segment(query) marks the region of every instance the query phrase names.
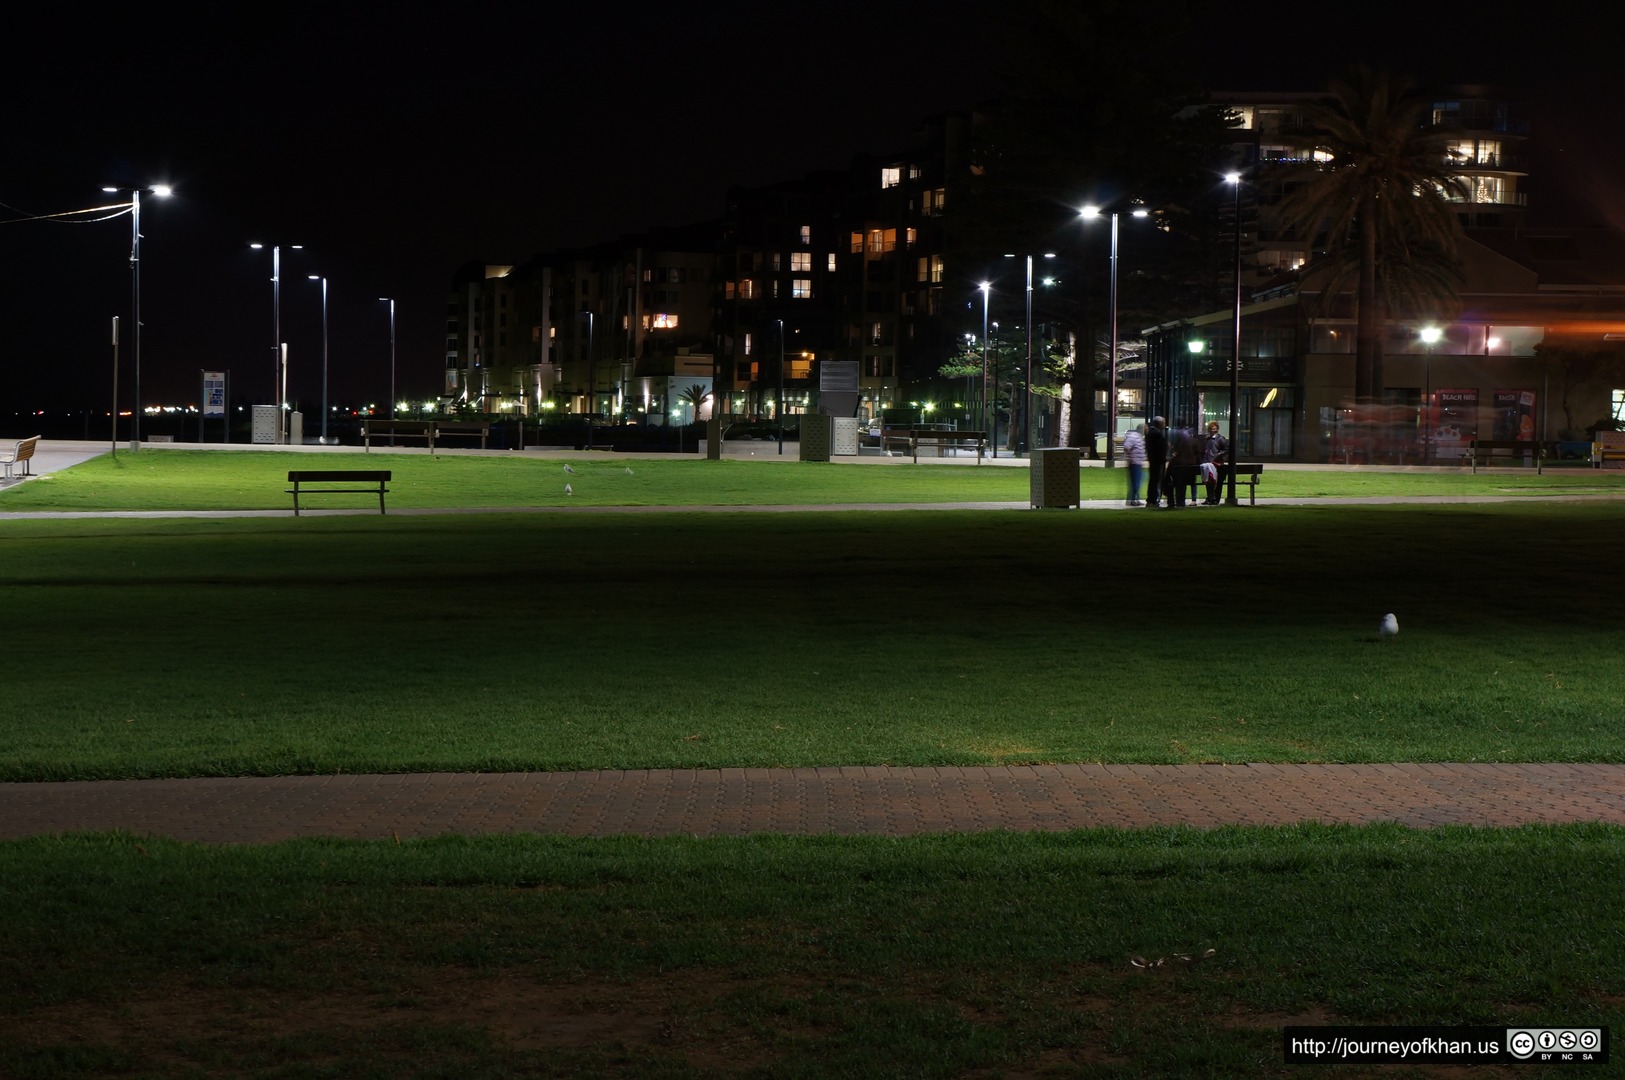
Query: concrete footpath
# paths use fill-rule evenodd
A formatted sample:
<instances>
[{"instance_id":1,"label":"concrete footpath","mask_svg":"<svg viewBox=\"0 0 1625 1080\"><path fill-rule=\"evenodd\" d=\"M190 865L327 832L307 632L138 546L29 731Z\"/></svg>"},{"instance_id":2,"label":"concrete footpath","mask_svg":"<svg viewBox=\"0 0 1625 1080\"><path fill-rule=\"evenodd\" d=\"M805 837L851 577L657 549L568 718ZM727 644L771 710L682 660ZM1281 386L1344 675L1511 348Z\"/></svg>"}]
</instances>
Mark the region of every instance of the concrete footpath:
<instances>
[{"instance_id":1,"label":"concrete footpath","mask_svg":"<svg viewBox=\"0 0 1625 1080\"><path fill-rule=\"evenodd\" d=\"M1625 764L1124 765L1074 764L994 767L857 767L464 774L338 775L292 777L0 784L0 840L74 831L120 830L201 842L252 843L316 836L373 839L505 833L711 837L759 833L900 836L926 833L1190 825L1394 822L1412 826L1601 822L1625 825Z\"/></svg>"}]
</instances>

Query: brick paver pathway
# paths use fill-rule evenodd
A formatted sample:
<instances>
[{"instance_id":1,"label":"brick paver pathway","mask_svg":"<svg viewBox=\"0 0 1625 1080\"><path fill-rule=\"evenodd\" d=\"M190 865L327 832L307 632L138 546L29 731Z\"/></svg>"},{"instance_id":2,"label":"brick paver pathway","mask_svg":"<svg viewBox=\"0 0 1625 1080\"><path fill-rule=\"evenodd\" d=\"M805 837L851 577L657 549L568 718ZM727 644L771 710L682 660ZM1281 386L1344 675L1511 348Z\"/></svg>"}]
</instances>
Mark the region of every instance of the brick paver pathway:
<instances>
[{"instance_id":1,"label":"brick paver pathway","mask_svg":"<svg viewBox=\"0 0 1625 1080\"><path fill-rule=\"evenodd\" d=\"M562 773L424 774L0 784L0 840L67 831L116 829L204 842L266 842L305 836L375 838L525 832L575 835L910 834L1119 826L1394 822L1421 827L1451 824L1507 825L1596 821L1625 824L1625 764L1123 765L1080 764L978 768L883 767L613 771Z\"/></svg>"}]
</instances>

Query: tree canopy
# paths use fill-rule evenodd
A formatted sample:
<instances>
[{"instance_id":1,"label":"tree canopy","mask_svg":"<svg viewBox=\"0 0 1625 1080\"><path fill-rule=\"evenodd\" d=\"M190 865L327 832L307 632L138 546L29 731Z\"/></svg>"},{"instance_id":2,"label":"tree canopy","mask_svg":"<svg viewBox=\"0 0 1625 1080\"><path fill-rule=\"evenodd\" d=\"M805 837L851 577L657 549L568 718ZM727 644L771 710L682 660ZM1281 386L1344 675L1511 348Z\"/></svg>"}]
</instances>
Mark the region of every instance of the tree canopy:
<instances>
[{"instance_id":1,"label":"tree canopy","mask_svg":"<svg viewBox=\"0 0 1625 1080\"><path fill-rule=\"evenodd\" d=\"M1453 171L1446 147L1447 135L1426 125L1425 101L1410 95L1411 83L1361 66L1348 77L1331 82L1328 99L1306 105L1307 131L1292 140L1301 152L1299 162L1286 172L1289 189L1279 208L1282 215L1323 252L1330 283L1324 295L1331 296L1353 282L1356 308L1355 394L1361 401L1381 398L1383 391L1382 334L1389 313L1417 303L1452 303L1460 271L1455 258L1462 228L1449 200L1466 196L1463 181Z\"/></svg>"}]
</instances>

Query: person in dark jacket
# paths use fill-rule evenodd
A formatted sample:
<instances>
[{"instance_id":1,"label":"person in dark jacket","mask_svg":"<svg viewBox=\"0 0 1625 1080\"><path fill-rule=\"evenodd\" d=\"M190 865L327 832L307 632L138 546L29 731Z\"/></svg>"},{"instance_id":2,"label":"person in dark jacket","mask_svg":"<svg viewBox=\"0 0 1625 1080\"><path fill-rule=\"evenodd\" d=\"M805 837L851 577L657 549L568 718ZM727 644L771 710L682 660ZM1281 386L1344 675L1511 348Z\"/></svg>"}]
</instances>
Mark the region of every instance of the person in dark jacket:
<instances>
[{"instance_id":1,"label":"person in dark jacket","mask_svg":"<svg viewBox=\"0 0 1625 1080\"><path fill-rule=\"evenodd\" d=\"M1168 457L1169 445L1165 417L1154 416L1144 435L1145 449L1148 468L1148 478L1146 508L1159 509Z\"/></svg>"},{"instance_id":2,"label":"person in dark jacket","mask_svg":"<svg viewBox=\"0 0 1625 1080\"><path fill-rule=\"evenodd\" d=\"M1206 489L1205 505L1220 505L1221 478L1228 459L1229 443L1220 432L1220 424L1216 421L1210 421L1207 426L1207 432L1203 442L1201 459L1202 463L1202 476Z\"/></svg>"},{"instance_id":3,"label":"person in dark jacket","mask_svg":"<svg viewBox=\"0 0 1625 1080\"><path fill-rule=\"evenodd\" d=\"M1185 509L1187 489L1193 488L1198 470L1198 460L1199 454L1193 434L1188 428L1178 428L1170 432L1168 438L1169 446L1165 485L1169 509Z\"/></svg>"}]
</instances>

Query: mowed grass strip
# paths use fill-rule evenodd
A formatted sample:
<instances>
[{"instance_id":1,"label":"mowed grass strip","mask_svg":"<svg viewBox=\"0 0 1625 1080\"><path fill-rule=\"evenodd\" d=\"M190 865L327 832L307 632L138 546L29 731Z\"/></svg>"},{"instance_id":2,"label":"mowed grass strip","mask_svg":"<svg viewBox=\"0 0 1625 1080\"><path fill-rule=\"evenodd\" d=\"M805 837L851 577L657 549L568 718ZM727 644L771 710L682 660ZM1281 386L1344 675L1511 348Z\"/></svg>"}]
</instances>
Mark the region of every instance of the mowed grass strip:
<instances>
[{"instance_id":1,"label":"mowed grass strip","mask_svg":"<svg viewBox=\"0 0 1625 1080\"><path fill-rule=\"evenodd\" d=\"M1304 826L1282 829L1171 829L873 839L585 840L521 837L377 843L304 841L265 847L211 847L124 836L41 839L0 844L0 911L9 944L0 954L0 1042L8 1076L656 1076L941 1077L996 1074L1293 1076L1344 1075L1282 1064L1280 1027L1291 1024L1625 1025L1625 830L1598 825L1498 830Z\"/></svg>"},{"instance_id":2,"label":"mowed grass strip","mask_svg":"<svg viewBox=\"0 0 1625 1080\"><path fill-rule=\"evenodd\" d=\"M299 453L165 449L103 456L0 492L0 511L193 510L292 510L285 474L296 469L387 469L394 473L387 505L396 509L541 508L604 506L708 506L1029 501L1029 477L1026 467L930 463L800 463L792 446L783 459L764 448L757 460L638 459L609 456L560 458L529 455ZM1427 497L1625 494L1625 472L1572 468L1500 470L1473 475L1465 470L1433 469L1358 471L1267 466L1258 493L1264 497ZM1126 494L1124 469L1082 468L1079 487L1084 500L1122 500ZM312 508L370 508L365 496L313 498Z\"/></svg>"},{"instance_id":3,"label":"mowed grass strip","mask_svg":"<svg viewBox=\"0 0 1625 1080\"><path fill-rule=\"evenodd\" d=\"M10 655L0 778L14 780L387 771L1206 761L1625 761L1616 577L1625 504L1523 501L1485 506L1290 508L1176 514L987 512L371 516L241 521L16 521L6 524L0 607L28 635ZM1390 610L1401 620L1398 638L1377 640L1377 621Z\"/></svg>"}]
</instances>

